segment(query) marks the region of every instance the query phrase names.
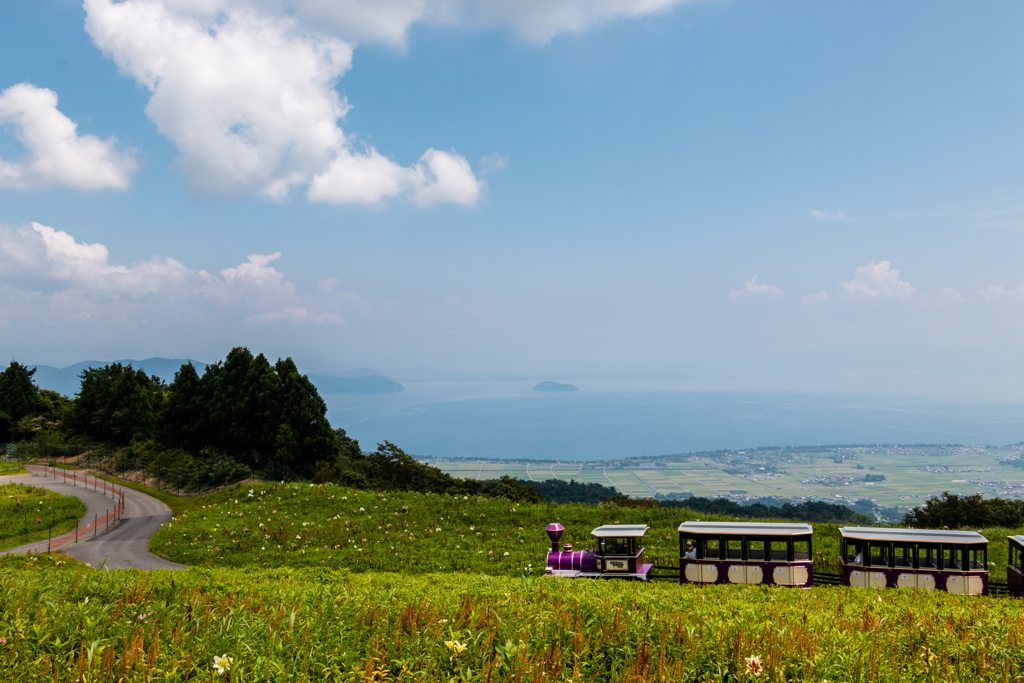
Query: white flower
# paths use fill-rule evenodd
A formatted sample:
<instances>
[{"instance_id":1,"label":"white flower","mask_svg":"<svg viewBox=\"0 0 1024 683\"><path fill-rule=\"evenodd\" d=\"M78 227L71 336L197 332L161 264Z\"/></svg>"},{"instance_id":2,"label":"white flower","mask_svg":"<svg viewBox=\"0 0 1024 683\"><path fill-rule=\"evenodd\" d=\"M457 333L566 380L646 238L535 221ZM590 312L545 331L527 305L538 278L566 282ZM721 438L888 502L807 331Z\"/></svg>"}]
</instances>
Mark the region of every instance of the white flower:
<instances>
[{"instance_id":1,"label":"white flower","mask_svg":"<svg viewBox=\"0 0 1024 683\"><path fill-rule=\"evenodd\" d=\"M223 655L214 657L213 664L214 668L218 674L223 675L229 671L233 662L233 658L229 657L225 654Z\"/></svg>"},{"instance_id":2,"label":"white flower","mask_svg":"<svg viewBox=\"0 0 1024 683\"><path fill-rule=\"evenodd\" d=\"M439 527L437 528L436 529L437 532L439 532L443 530Z\"/></svg>"},{"instance_id":3,"label":"white flower","mask_svg":"<svg viewBox=\"0 0 1024 683\"><path fill-rule=\"evenodd\" d=\"M296 535L296 539L301 539L301 536L300 535Z\"/></svg>"}]
</instances>

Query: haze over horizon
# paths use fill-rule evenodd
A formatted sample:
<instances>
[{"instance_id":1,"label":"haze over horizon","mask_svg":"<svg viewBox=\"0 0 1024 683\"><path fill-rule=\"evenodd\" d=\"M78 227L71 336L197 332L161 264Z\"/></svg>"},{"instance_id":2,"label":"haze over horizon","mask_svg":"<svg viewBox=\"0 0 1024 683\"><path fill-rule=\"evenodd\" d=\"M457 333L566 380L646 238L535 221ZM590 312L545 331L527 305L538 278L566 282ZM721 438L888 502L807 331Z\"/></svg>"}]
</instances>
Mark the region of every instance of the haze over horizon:
<instances>
[{"instance_id":1,"label":"haze over horizon","mask_svg":"<svg viewBox=\"0 0 1024 683\"><path fill-rule=\"evenodd\" d=\"M403 380L620 378L624 383L662 382L679 391L831 392L1024 402L1024 77L1023 6L917 2L829 6L683 0L523 3L500 0L397 0L387 3L260 0L44 0L9 4L0 27L0 348L5 360L62 367L86 360L163 357L215 361L239 344L272 357L291 356L310 374L367 366Z\"/></svg>"}]
</instances>

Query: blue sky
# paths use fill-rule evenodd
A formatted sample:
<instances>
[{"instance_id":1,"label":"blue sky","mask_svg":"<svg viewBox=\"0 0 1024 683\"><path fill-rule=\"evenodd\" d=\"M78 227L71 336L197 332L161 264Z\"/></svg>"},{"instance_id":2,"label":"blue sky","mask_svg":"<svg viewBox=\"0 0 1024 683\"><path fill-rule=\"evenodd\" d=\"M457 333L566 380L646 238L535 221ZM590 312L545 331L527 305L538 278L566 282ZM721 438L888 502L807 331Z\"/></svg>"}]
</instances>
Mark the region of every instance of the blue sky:
<instances>
[{"instance_id":1,"label":"blue sky","mask_svg":"<svg viewBox=\"0 0 1024 683\"><path fill-rule=\"evenodd\" d=\"M89 0L85 2L6 3L0 39L0 352L24 362L63 365L86 359L162 356L217 360L234 344L295 358L313 371L367 365L401 377L476 378L664 375L694 389L825 390L1024 399L1024 266L1024 46L1019 35L1024 9L1018 3L822 3L449 0L325 3L308 0Z\"/></svg>"}]
</instances>

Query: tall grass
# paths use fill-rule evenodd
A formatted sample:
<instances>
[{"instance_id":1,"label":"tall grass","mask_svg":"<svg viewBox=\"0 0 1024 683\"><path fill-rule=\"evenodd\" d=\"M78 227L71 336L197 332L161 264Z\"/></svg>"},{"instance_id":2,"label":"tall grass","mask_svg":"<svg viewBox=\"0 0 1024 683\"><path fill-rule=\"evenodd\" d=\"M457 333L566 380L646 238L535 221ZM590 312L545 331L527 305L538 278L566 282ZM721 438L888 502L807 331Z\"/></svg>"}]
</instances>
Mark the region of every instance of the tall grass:
<instances>
[{"instance_id":1,"label":"tall grass","mask_svg":"<svg viewBox=\"0 0 1024 683\"><path fill-rule=\"evenodd\" d=\"M696 588L672 585L438 574L404 576L388 573L354 574L326 569L190 570L179 573L99 572L54 567L51 559L16 559L0 562L0 663L0 678L6 681L284 681L681 681L1005 681L1024 675L1024 616L1015 600L987 601L943 594L826 588L804 591L741 586ZM231 671L221 676L212 668L215 655L232 657ZM755 656L764 668L759 677L750 668Z\"/></svg>"},{"instance_id":2,"label":"tall grass","mask_svg":"<svg viewBox=\"0 0 1024 683\"><path fill-rule=\"evenodd\" d=\"M0 485L0 550L6 549L27 543L46 538L52 522L54 537L73 529L86 510L85 505L75 497L58 494L51 491L22 484Z\"/></svg>"},{"instance_id":3,"label":"tall grass","mask_svg":"<svg viewBox=\"0 0 1024 683\"><path fill-rule=\"evenodd\" d=\"M409 493L368 492L329 485L282 485L263 482L237 486L219 493L174 504L178 515L153 538L150 549L168 559L193 566L234 567L324 566L361 571L392 571L404 573L481 572L493 575L517 576L541 573L549 543L543 527L556 520L567 528L562 540L579 549L592 542L589 534L596 525L618 523L646 523L651 527L644 539L645 557L659 565L679 566L678 525L685 520L732 519L675 509L648 509L585 505L512 504L500 499ZM816 524L813 542L817 569L838 572L839 534L836 525ZM989 553L992 580L1005 581L1006 537L1014 530L982 530L992 542Z\"/></svg>"}]
</instances>

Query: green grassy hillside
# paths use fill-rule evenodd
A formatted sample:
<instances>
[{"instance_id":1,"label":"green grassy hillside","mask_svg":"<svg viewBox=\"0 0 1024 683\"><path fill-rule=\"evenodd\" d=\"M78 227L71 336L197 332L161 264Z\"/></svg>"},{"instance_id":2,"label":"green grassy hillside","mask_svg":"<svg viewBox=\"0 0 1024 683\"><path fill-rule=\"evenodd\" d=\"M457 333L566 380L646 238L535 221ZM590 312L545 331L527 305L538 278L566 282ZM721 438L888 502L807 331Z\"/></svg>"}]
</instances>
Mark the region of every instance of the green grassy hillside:
<instances>
[{"instance_id":1,"label":"green grassy hillside","mask_svg":"<svg viewBox=\"0 0 1024 683\"><path fill-rule=\"evenodd\" d=\"M43 489L21 484L0 485L0 551L38 540L45 540L52 522L54 537L74 529L76 524L85 513L85 505L76 498L59 494Z\"/></svg>"},{"instance_id":2,"label":"green grassy hillside","mask_svg":"<svg viewBox=\"0 0 1024 683\"><path fill-rule=\"evenodd\" d=\"M1013 681L1024 672L1024 618L1016 601L972 599L947 595L827 588L805 591L743 586L698 588L673 585L491 577L473 573L402 576L390 573L358 574L324 568L256 570L227 569L145 573L90 571L44 559L16 558L0 560L0 678L17 683L60 680L106 681L392 681L729 681ZM214 668L214 657L229 656L231 670L219 675Z\"/></svg>"},{"instance_id":3,"label":"green grassy hillside","mask_svg":"<svg viewBox=\"0 0 1024 683\"><path fill-rule=\"evenodd\" d=\"M678 509L647 509L584 505L511 504L501 499L360 491L343 487L265 484L242 485L209 496L175 504L177 517L154 537L150 548L165 558L193 566L227 567L299 567L320 566L358 571L390 571L406 573L462 572L517 576L542 573L548 540L543 527L557 521L567 528L562 540L580 548L589 542L591 529L605 523L647 523L651 528L644 539L645 555L658 564L678 565L678 524L689 519L726 519ZM813 550L820 570L835 571L840 539L835 525L816 524ZM991 541L992 580L1005 581L1006 539L1013 529L981 530Z\"/></svg>"}]
</instances>

